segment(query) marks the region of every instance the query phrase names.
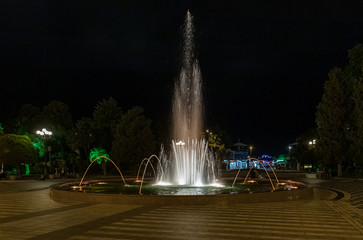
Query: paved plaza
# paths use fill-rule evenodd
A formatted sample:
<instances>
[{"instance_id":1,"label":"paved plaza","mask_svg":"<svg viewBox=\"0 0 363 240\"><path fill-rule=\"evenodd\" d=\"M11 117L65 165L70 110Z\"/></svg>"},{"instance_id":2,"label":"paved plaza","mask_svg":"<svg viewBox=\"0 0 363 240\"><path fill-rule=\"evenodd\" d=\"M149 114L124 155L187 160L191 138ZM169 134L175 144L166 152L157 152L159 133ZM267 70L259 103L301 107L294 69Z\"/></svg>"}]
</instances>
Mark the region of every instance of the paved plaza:
<instances>
[{"instance_id":1,"label":"paved plaza","mask_svg":"<svg viewBox=\"0 0 363 240\"><path fill-rule=\"evenodd\" d=\"M314 200L229 205L189 206L152 206L101 204L94 204L79 202L57 202L52 200L49 195L49 186L63 180L48 180L44 181L34 180L0 181L0 240L28 239L41 240L71 239L75 240L96 239L110 240L115 239L262 239L317 239L321 240L328 239L344 240L363 239L363 180L337 179L328 180L310 179L304 179L310 186L314 186Z\"/></svg>"}]
</instances>

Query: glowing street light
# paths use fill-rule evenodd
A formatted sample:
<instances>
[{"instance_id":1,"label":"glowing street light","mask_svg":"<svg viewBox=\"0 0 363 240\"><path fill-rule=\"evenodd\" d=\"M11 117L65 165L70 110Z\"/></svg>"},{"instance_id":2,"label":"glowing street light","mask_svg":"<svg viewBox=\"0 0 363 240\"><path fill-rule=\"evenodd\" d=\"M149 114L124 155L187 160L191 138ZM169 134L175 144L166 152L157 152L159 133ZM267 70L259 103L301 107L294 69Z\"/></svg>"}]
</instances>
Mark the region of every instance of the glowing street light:
<instances>
[{"instance_id":1,"label":"glowing street light","mask_svg":"<svg viewBox=\"0 0 363 240\"><path fill-rule=\"evenodd\" d=\"M44 144L45 142L45 140L52 135L52 132L47 130L44 127L41 131L39 130L36 131L36 135L37 134L43 138ZM46 170L46 153L44 153L44 178L45 180ZM51 158L49 155L49 174L50 172ZM50 155L50 145L48 150L49 152ZM47 150L45 147L45 151Z\"/></svg>"},{"instance_id":2,"label":"glowing street light","mask_svg":"<svg viewBox=\"0 0 363 240\"><path fill-rule=\"evenodd\" d=\"M312 141L309 141L309 146L313 148L315 147L316 141L314 138Z\"/></svg>"},{"instance_id":3,"label":"glowing street light","mask_svg":"<svg viewBox=\"0 0 363 240\"><path fill-rule=\"evenodd\" d=\"M48 136L52 135L52 132L51 131L47 131L44 127L41 131L39 130L36 131L37 134L41 136L47 136L48 134Z\"/></svg>"}]
</instances>

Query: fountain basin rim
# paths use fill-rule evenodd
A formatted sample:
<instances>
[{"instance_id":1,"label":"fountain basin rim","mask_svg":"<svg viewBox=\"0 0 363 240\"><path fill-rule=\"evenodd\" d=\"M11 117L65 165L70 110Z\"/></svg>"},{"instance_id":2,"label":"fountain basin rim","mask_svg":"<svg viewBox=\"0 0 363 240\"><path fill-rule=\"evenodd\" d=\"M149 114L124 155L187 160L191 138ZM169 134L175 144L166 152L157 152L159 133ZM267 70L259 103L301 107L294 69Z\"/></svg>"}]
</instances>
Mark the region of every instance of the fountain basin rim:
<instances>
[{"instance_id":1,"label":"fountain basin rim","mask_svg":"<svg viewBox=\"0 0 363 240\"><path fill-rule=\"evenodd\" d=\"M261 192L249 194L227 194L205 195L131 195L115 194L93 193L86 193L73 191L69 191L53 188L50 189L50 195L53 200L62 202L67 201L78 201L92 203L110 204L133 205L229 205L245 203L254 203L273 202L288 201L310 199L313 197L313 188L307 187L305 188L289 191L265 192Z\"/></svg>"}]
</instances>

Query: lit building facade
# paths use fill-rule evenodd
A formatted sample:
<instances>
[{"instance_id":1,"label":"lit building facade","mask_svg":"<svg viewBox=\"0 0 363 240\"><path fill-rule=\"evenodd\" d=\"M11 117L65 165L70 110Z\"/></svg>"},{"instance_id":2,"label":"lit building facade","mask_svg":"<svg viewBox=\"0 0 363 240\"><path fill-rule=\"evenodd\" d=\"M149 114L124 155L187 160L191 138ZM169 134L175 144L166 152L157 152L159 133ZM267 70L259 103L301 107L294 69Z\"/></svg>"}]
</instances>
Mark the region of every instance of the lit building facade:
<instances>
[{"instance_id":1,"label":"lit building facade","mask_svg":"<svg viewBox=\"0 0 363 240\"><path fill-rule=\"evenodd\" d=\"M224 169L226 170L243 169L248 169L253 166L254 168L258 169L265 168L274 167L275 163L274 158L268 155L263 155L257 159L252 158L251 160L250 156L252 149L252 147L240 142L238 142L233 145L228 156L228 159L224 160Z\"/></svg>"}]
</instances>

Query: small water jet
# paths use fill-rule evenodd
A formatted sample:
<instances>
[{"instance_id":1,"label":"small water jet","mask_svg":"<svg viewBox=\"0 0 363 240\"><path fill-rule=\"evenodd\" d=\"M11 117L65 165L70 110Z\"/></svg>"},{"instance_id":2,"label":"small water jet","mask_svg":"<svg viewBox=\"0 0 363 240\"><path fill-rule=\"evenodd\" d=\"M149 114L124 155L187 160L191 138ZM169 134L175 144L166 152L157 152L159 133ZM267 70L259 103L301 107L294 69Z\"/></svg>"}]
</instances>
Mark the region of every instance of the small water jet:
<instances>
[{"instance_id":1,"label":"small water jet","mask_svg":"<svg viewBox=\"0 0 363 240\"><path fill-rule=\"evenodd\" d=\"M144 162L149 160L148 158L144 158L141 162L138 169L137 175L135 181L136 182L141 182L141 180L139 178L140 171L142 166L143 166ZM152 163L150 161L150 165L151 165L154 176L155 178L156 176L156 172L154 167ZM146 168L146 166L143 167Z\"/></svg>"},{"instance_id":2,"label":"small water jet","mask_svg":"<svg viewBox=\"0 0 363 240\"><path fill-rule=\"evenodd\" d=\"M269 173L268 172L266 168L263 163L264 162L267 164L273 173L275 177L277 183L278 185L279 181L276 175L274 170L268 162L266 161L255 158L248 158L246 162L256 161L262 166L265 171L268 178L271 184L273 191L275 190L275 187ZM254 166L251 166L243 182L245 185L248 178L249 177L252 170L255 171L254 168ZM239 168L232 184L232 187L234 187L234 185L239 174L241 170L241 168Z\"/></svg>"},{"instance_id":3,"label":"small water jet","mask_svg":"<svg viewBox=\"0 0 363 240\"><path fill-rule=\"evenodd\" d=\"M113 165L115 166L119 173L121 177L124 184L124 185L128 185L127 184L120 169L117 166L110 158L104 156L100 156L96 158L89 164L89 165L84 174L80 182L79 181L79 185L81 188L84 179L89 169L95 161L96 161L101 158L106 159L112 162Z\"/></svg>"},{"instance_id":4,"label":"small water jet","mask_svg":"<svg viewBox=\"0 0 363 240\"><path fill-rule=\"evenodd\" d=\"M145 165L143 174L140 185L139 194L141 195L142 186L143 184L146 171L148 165L152 158L156 158L158 161L160 165L161 168L161 163L159 157L155 155L151 155L147 160L146 165Z\"/></svg>"}]
</instances>

